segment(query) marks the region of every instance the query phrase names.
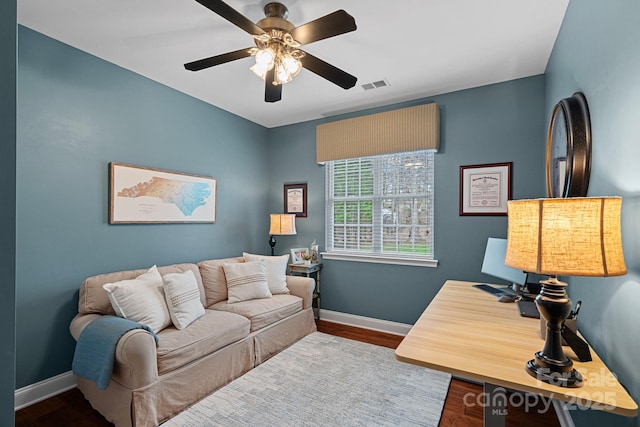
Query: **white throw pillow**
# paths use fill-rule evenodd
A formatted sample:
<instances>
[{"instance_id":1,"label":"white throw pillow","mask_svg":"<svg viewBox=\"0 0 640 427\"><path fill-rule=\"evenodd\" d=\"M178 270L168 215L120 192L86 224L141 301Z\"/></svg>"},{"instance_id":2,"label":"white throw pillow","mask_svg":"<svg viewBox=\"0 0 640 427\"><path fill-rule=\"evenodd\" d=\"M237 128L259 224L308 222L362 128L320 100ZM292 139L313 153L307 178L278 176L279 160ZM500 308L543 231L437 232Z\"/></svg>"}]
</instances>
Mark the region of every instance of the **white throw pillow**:
<instances>
[{"instance_id":1,"label":"white throw pillow","mask_svg":"<svg viewBox=\"0 0 640 427\"><path fill-rule=\"evenodd\" d=\"M253 261L255 262L235 263L228 263L223 265L227 283L228 291L228 303L233 303L261 298L270 298L272 295L269 289L266 278L266 269L264 261Z\"/></svg>"},{"instance_id":2,"label":"white throw pillow","mask_svg":"<svg viewBox=\"0 0 640 427\"><path fill-rule=\"evenodd\" d=\"M145 273L133 279L104 284L103 287L107 293L112 306L118 316L147 325L156 333L163 329L171 324L171 319L164 295L162 278L155 265Z\"/></svg>"},{"instance_id":3,"label":"white throw pillow","mask_svg":"<svg viewBox=\"0 0 640 427\"><path fill-rule=\"evenodd\" d=\"M256 255L247 253L243 253L244 262L259 261L264 261L266 269L266 277L270 292L274 295L279 294L289 294L290 292L287 286L286 279L286 271L289 258L289 254L278 256L270 256Z\"/></svg>"},{"instance_id":4,"label":"white throw pillow","mask_svg":"<svg viewBox=\"0 0 640 427\"><path fill-rule=\"evenodd\" d=\"M171 319L175 327L180 330L185 328L194 321L205 314L205 310L200 299L200 293L196 279L191 269L181 273L170 273L163 276L165 296Z\"/></svg>"}]
</instances>

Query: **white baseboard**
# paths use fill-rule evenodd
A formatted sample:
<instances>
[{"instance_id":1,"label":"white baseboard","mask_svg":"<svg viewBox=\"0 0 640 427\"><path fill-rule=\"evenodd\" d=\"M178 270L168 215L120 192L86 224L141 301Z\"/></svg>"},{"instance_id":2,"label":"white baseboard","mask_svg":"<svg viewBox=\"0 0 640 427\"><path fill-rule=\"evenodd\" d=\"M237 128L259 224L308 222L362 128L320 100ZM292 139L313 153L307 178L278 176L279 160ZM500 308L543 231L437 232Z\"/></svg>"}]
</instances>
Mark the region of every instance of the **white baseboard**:
<instances>
[{"instance_id":1,"label":"white baseboard","mask_svg":"<svg viewBox=\"0 0 640 427\"><path fill-rule=\"evenodd\" d=\"M387 333L404 336L409 332L413 325L406 324L383 320L345 313L320 309L320 319L336 323L338 323Z\"/></svg>"},{"instance_id":2,"label":"white baseboard","mask_svg":"<svg viewBox=\"0 0 640 427\"><path fill-rule=\"evenodd\" d=\"M76 387L76 376L70 371L51 378L26 386L15 391L14 406L16 411Z\"/></svg>"}]
</instances>

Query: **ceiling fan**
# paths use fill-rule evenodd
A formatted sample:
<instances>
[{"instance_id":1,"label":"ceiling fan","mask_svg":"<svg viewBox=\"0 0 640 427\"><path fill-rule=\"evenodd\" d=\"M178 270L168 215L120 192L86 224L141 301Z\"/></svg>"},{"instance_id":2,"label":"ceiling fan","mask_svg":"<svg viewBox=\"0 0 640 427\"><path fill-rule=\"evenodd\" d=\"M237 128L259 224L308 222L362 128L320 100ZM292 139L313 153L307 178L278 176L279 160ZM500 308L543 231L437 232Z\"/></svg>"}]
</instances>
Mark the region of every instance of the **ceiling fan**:
<instances>
[{"instance_id":1,"label":"ceiling fan","mask_svg":"<svg viewBox=\"0 0 640 427\"><path fill-rule=\"evenodd\" d=\"M250 68L256 74L265 80L265 102L276 102L281 100L282 84L291 81L303 67L345 89L355 86L356 77L300 49L300 46L353 31L357 28L353 17L343 10L339 10L297 27L287 20L288 10L283 4L276 2L267 3L264 7L266 17L255 23L250 20L221 0L196 0L196 1L253 36L256 46L206 58L184 64L186 70L197 71L232 61L252 56L256 58L256 64Z\"/></svg>"}]
</instances>

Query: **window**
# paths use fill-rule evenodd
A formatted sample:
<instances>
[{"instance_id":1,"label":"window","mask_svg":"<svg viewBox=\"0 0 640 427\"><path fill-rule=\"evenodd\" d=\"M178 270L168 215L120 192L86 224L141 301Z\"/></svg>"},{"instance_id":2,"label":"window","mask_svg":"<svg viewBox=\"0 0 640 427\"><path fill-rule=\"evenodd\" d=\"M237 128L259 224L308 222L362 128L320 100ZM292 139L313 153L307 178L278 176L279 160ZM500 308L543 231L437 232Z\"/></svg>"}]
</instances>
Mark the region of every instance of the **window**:
<instances>
[{"instance_id":1,"label":"window","mask_svg":"<svg viewBox=\"0 0 640 427\"><path fill-rule=\"evenodd\" d=\"M327 253L325 257L409 264L433 260L433 171L434 151L425 150L332 161L326 163L326 239Z\"/></svg>"}]
</instances>

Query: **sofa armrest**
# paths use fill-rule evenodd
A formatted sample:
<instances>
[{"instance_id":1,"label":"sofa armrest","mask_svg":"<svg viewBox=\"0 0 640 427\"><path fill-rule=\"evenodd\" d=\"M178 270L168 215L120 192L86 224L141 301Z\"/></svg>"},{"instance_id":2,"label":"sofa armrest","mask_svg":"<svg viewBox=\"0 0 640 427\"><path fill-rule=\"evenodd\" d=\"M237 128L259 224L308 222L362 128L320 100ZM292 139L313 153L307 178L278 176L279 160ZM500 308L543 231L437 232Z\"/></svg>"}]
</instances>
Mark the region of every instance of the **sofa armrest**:
<instances>
[{"instance_id":1,"label":"sofa armrest","mask_svg":"<svg viewBox=\"0 0 640 427\"><path fill-rule=\"evenodd\" d=\"M312 306L313 293L315 288L315 281L313 278L301 276L293 276L287 275L286 278L287 286L289 289L291 294L299 297L303 299L303 309L311 308Z\"/></svg>"},{"instance_id":2,"label":"sofa armrest","mask_svg":"<svg viewBox=\"0 0 640 427\"><path fill-rule=\"evenodd\" d=\"M77 314L72 320L70 324L70 332L77 343L80 335L86 326L94 320L102 316L99 314Z\"/></svg>"},{"instance_id":3,"label":"sofa armrest","mask_svg":"<svg viewBox=\"0 0 640 427\"><path fill-rule=\"evenodd\" d=\"M120 338L117 345L115 355L115 361L112 379L130 389L138 389L153 383L158 380L157 357L157 349L155 340L150 332L140 329L135 329L128 332Z\"/></svg>"},{"instance_id":4,"label":"sofa armrest","mask_svg":"<svg viewBox=\"0 0 640 427\"><path fill-rule=\"evenodd\" d=\"M136 389L150 384L158 379L156 342L152 334L145 330L141 329L134 329L124 334L118 341L115 352L115 361L112 375L112 379L130 389ZM77 341L82 331L90 323L97 318L101 316L100 314L89 314L85 315L79 314L71 321L70 330L73 337Z\"/></svg>"}]
</instances>

